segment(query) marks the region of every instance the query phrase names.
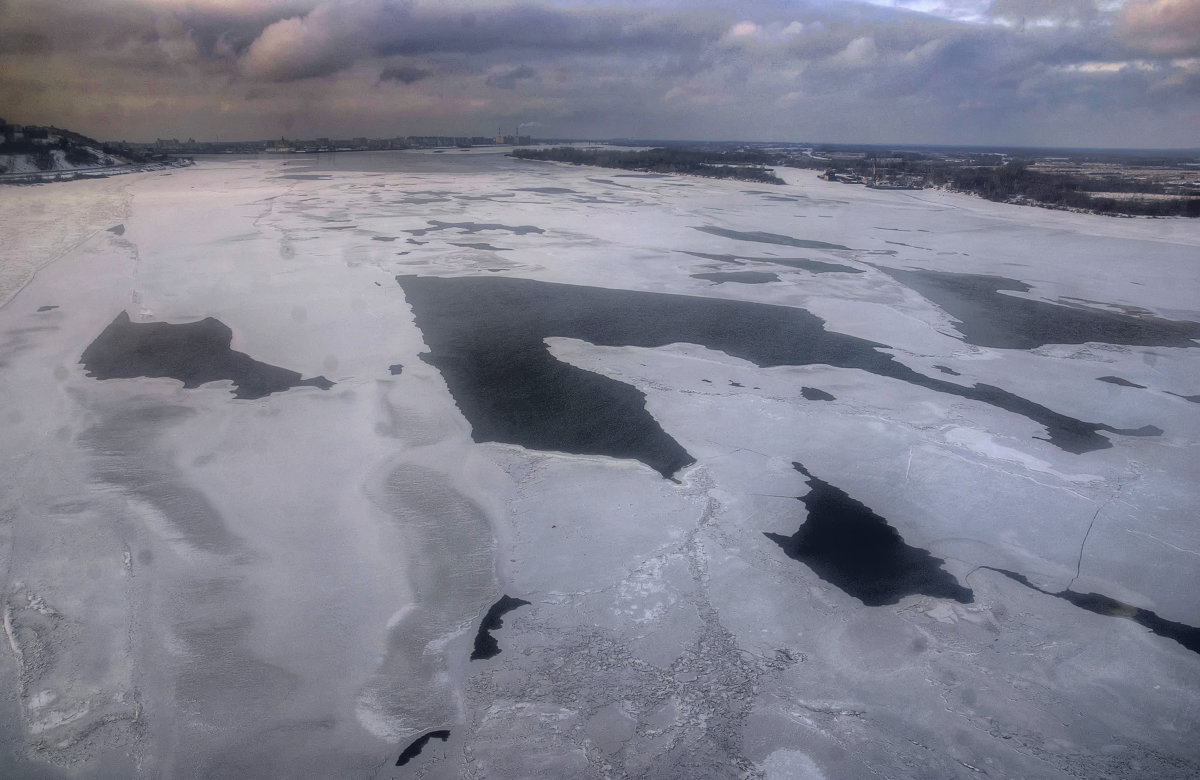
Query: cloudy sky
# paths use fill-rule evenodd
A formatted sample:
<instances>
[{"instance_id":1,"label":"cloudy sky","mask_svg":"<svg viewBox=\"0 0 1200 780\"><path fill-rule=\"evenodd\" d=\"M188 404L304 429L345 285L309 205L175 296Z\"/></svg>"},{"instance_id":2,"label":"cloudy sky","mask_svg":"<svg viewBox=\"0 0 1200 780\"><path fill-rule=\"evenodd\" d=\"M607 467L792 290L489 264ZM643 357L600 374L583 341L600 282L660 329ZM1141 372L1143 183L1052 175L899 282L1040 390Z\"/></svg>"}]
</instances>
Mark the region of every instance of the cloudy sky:
<instances>
[{"instance_id":1,"label":"cloudy sky","mask_svg":"<svg viewBox=\"0 0 1200 780\"><path fill-rule=\"evenodd\" d=\"M11 122L54 124L107 140L171 137L204 139L429 134L484 135L525 122L525 132L540 136L1149 147L1200 147L1200 0L698 0L603 1L560 0L0 0L0 115Z\"/></svg>"}]
</instances>

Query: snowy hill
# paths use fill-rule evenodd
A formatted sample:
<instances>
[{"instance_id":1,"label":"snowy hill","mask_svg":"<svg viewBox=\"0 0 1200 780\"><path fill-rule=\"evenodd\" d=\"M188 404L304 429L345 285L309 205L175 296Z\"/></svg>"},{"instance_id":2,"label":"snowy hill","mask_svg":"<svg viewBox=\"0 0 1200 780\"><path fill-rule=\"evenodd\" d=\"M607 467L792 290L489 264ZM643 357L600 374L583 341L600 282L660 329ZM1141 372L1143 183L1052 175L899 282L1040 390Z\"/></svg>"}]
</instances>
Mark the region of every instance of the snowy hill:
<instances>
[{"instance_id":1,"label":"snowy hill","mask_svg":"<svg viewBox=\"0 0 1200 780\"><path fill-rule=\"evenodd\" d=\"M108 175L153 169L190 163L190 161L147 160L135 154L116 153L95 140L71 131L50 127L12 125L0 120L0 181L23 183Z\"/></svg>"}]
</instances>

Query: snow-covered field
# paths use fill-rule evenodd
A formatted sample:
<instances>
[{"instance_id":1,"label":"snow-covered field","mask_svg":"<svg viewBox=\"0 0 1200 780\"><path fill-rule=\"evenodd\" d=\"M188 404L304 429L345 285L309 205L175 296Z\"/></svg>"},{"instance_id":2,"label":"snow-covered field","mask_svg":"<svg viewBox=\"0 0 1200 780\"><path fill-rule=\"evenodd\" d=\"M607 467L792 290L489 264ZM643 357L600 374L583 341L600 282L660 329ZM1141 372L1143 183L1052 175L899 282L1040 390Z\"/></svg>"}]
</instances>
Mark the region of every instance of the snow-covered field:
<instances>
[{"instance_id":1,"label":"snow-covered field","mask_svg":"<svg viewBox=\"0 0 1200 780\"><path fill-rule=\"evenodd\" d=\"M476 151L208 161L184 170L0 191L0 545L6 649L0 656L0 766L4 777L1047 777L1196 777L1200 699L1200 349L1200 221L1111 219L1008 206L940 192L890 192L826 183L794 170L783 188L524 162Z\"/></svg>"}]
</instances>

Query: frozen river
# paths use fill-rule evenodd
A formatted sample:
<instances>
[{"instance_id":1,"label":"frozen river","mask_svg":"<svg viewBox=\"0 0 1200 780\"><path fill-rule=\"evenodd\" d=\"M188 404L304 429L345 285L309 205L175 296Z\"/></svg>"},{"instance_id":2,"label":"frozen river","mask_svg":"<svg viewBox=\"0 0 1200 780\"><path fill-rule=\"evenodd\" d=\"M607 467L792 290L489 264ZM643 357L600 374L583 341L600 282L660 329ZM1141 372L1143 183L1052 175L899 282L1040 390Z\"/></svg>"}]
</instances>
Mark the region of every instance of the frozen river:
<instances>
[{"instance_id":1,"label":"frozen river","mask_svg":"<svg viewBox=\"0 0 1200 780\"><path fill-rule=\"evenodd\" d=\"M872 191L785 169L781 187L517 161L490 150L205 160L189 169L0 191L0 564L6 649L0 656L0 775L7 777L652 777L659 778L1194 777L1200 773L1200 323L1200 221L1107 218L1003 205L936 191Z\"/></svg>"}]
</instances>

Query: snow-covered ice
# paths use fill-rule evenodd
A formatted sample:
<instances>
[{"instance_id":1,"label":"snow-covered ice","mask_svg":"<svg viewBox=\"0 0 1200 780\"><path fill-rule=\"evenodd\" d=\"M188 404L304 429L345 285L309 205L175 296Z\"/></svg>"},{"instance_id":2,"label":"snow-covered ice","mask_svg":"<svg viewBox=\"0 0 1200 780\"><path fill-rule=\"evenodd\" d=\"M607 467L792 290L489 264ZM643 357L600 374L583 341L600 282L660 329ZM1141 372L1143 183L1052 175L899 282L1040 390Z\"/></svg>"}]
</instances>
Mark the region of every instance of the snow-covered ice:
<instances>
[{"instance_id":1,"label":"snow-covered ice","mask_svg":"<svg viewBox=\"0 0 1200 780\"><path fill-rule=\"evenodd\" d=\"M811 172L787 171L781 188L695 178L644 178L584 167L522 162L484 150L201 161L195 168L0 191L0 561L5 649L0 655L0 763L15 777L1116 777L1195 777L1200 771L1194 724L1200 707L1200 526L1200 366L1200 221L1105 218L997 204L937 191L891 192L820 182ZM812 559L820 543L790 558L783 539L812 539L848 506L870 512L873 536L935 575L937 586L898 591L873 607ZM163 365L139 333L177 349L199 330L211 336L189 366ZM1048 316L1040 333L1112 324L1061 343L1032 336L1010 314ZM103 372L89 371L82 356L109 327ZM612 425L611 398L636 407L627 431ZM473 644L485 629L501 652L471 660ZM481 627L502 596L528 602ZM281 379L250 394L241 385L257 370ZM938 305L935 281L967 297ZM670 443L671 458L647 455L647 441Z\"/></svg>"}]
</instances>

